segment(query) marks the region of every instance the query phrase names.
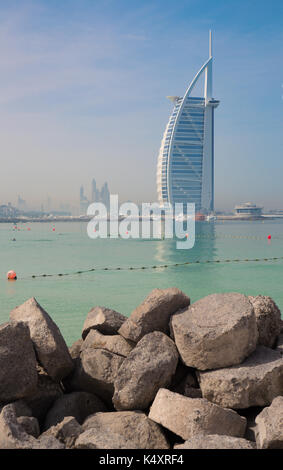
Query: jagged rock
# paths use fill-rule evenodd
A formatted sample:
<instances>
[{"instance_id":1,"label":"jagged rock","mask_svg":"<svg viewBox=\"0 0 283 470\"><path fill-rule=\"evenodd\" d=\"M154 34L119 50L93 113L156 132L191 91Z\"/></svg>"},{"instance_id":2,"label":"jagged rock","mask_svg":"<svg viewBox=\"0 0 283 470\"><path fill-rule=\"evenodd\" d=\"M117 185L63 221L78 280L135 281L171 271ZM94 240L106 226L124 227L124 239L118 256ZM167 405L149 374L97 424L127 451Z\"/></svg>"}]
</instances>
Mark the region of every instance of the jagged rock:
<instances>
[{"instance_id":1,"label":"jagged rock","mask_svg":"<svg viewBox=\"0 0 283 470\"><path fill-rule=\"evenodd\" d=\"M16 413L12 403L8 405L4 406L0 414L0 449L25 449L30 448L35 444L35 439L31 436L27 434L22 425L18 423Z\"/></svg>"},{"instance_id":2,"label":"jagged rock","mask_svg":"<svg viewBox=\"0 0 283 470\"><path fill-rule=\"evenodd\" d=\"M44 419L47 412L56 400L63 395L63 391L60 385L52 380L41 366L37 365L37 371L38 375L37 388L34 394L27 398L25 400L26 405L30 408L32 416L36 417L41 424Z\"/></svg>"},{"instance_id":3,"label":"jagged rock","mask_svg":"<svg viewBox=\"0 0 283 470\"><path fill-rule=\"evenodd\" d=\"M142 449L168 449L169 445L165 436L159 425L154 422L147 417L146 414L139 411L124 411L120 412L97 413L87 418L83 425L83 430L95 429L97 434L102 436L107 433L119 435L124 440L124 444L129 448Z\"/></svg>"},{"instance_id":4,"label":"jagged rock","mask_svg":"<svg viewBox=\"0 0 283 470\"><path fill-rule=\"evenodd\" d=\"M21 416L17 418L17 422L23 427L26 433L36 438L38 438L40 434L40 429L38 421L36 418L27 416Z\"/></svg>"},{"instance_id":5,"label":"jagged rock","mask_svg":"<svg viewBox=\"0 0 283 470\"><path fill-rule=\"evenodd\" d=\"M272 402L271 406L267 407L257 416L255 421L257 425L256 430L256 437L257 447L261 449L283 449L283 396L277 396Z\"/></svg>"},{"instance_id":6,"label":"jagged rock","mask_svg":"<svg viewBox=\"0 0 283 470\"><path fill-rule=\"evenodd\" d=\"M174 449L254 449L256 448L255 444L247 440L242 438L214 434L212 435L197 435L191 438L187 441L182 444L176 445L175 444Z\"/></svg>"},{"instance_id":7,"label":"jagged rock","mask_svg":"<svg viewBox=\"0 0 283 470\"><path fill-rule=\"evenodd\" d=\"M88 334L85 339L82 345L81 350L83 351L88 348L99 349L103 349L108 351L114 354L117 354L126 358L135 345L126 340L120 335L103 335L97 330L92 329Z\"/></svg>"},{"instance_id":8,"label":"jagged rock","mask_svg":"<svg viewBox=\"0 0 283 470\"><path fill-rule=\"evenodd\" d=\"M258 336L255 316L253 308L247 297L241 294L235 293L229 293L225 294L212 294L196 302L182 312L174 314L171 320L172 329L176 345L183 361L186 365L202 370L212 369L224 367L240 363L255 350Z\"/></svg>"},{"instance_id":9,"label":"jagged rock","mask_svg":"<svg viewBox=\"0 0 283 470\"><path fill-rule=\"evenodd\" d=\"M59 329L48 314L38 303L35 298L31 298L21 305L12 310L10 314L11 320L25 322L29 328L32 341L35 348L38 359L40 363L45 369L50 377L54 380L59 382L71 372L73 368L73 362L66 344L61 334Z\"/></svg>"},{"instance_id":10,"label":"jagged rock","mask_svg":"<svg viewBox=\"0 0 283 470\"><path fill-rule=\"evenodd\" d=\"M41 435L41 439L43 437L52 436L64 444L66 448L73 448L76 440L83 431L82 427L77 421L74 417L69 416L64 418L61 422L56 425L51 427Z\"/></svg>"},{"instance_id":11,"label":"jagged rock","mask_svg":"<svg viewBox=\"0 0 283 470\"><path fill-rule=\"evenodd\" d=\"M63 443L62 443L57 439L53 436L41 436L36 440L35 444L30 448L35 449L41 449L43 450L48 449L52 450L59 449L65 449L65 447Z\"/></svg>"},{"instance_id":12,"label":"jagged rock","mask_svg":"<svg viewBox=\"0 0 283 470\"><path fill-rule=\"evenodd\" d=\"M109 432L102 434L94 428L90 428L79 436L75 443L75 449L107 449L105 450L113 449L131 449L133 448L130 443L126 443L124 439L118 434L111 433Z\"/></svg>"},{"instance_id":13,"label":"jagged rock","mask_svg":"<svg viewBox=\"0 0 283 470\"><path fill-rule=\"evenodd\" d=\"M82 338L85 339L91 329L95 329L106 335L116 335L119 329L125 321L126 317L119 313L114 310L104 307L96 306L90 310L84 323L82 333Z\"/></svg>"},{"instance_id":14,"label":"jagged rock","mask_svg":"<svg viewBox=\"0 0 283 470\"><path fill-rule=\"evenodd\" d=\"M190 304L190 299L183 292L176 288L169 288L165 289L154 289L138 307L132 312L130 316L123 324L119 330L119 334L125 338L132 341L137 342L145 335L154 331L160 331L165 333L169 333L169 322L171 315L180 309L186 307Z\"/></svg>"},{"instance_id":15,"label":"jagged rock","mask_svg":"<svg viewBox=\"0 0 283 470\"><path fill-rule=\"evenodd\" d=\"M7 403L30 395L35 391L37 383L36 359L28 327L23 323L10 322L0 325L0 402Z\"/></svg>"},{"instance_id":16,"label":"jagged rock","mask_svg":"<svg viewBox=\"0 0 283 470\"><path fill-rule=\"evenodd\" d=\"M283 356L283 334L281 333L278 338L277 341L276 346L276 350L281 353L281 356Z\"/></svg>"},{"instance_id":17,"label":"jagged rock","mask_svg":"<svg viewBox=\"0 0 283 470\"><path fill-rule=\"evenodd\" d=\"M257 296L250 296L248 297L253 306L256 317L257 326L259 335L258 338L258 344L268 347L272 348L276 342L276 340L280 332L281 328L281 314L279 309L275 303L270 297L266 296L259 295Z\"/></svg>"},{"instance_id":18,"label":"jagged rock","mask_svg":"<svg viewBox=\"0 0 283 470\"><path fill-rule=\"evenodd\" d=\"M246 424L246 419L242 417L232 410L226 409L212 403L205 399L193 398L189 398L170 391L166 389L160 389L157 394L150 410L149 418L186 440L199 434L215 434L228 435L238 437L243 437L245 432Z\"/></svg>"},{"instance_id":19,"label":"jagged rock","mask_svg":"<svg viewBox=\"0 0 283 470\"><path fill-rule=\"evenodd\" d=\"M74 392L72 393L66 394L56 400L52 407L47 414L44 425L44 429L46 430L51 427L56 425L64 420L65 417L74 417L80 425L82 424L86 417L94 413L107 410L103 402L96 396L86 392Z\"/></svg>"},{"instance_id":20,"label":"jagged rock","mask_svg":"<svg viewBox=\"0 0 283 470\"><path fill-rule=\"evenodd\" d=\"M283 359L279 352L259 345L255 352L241 364L228 368L224 368L212 371L200 372L199 375L200 386L203 396L212 402L223 406L235 409L242 409L257 406L262 406L269 405L274 397L283 393Z\"/></svg>"},{"instance_id":21,"label":"jagged rock","mask_svg":"<svg viewBox=\"0 0 283 470\"><path fill-rule=\"evenodd\" d=\"M16 413L13 404L9 404L3 408L0 414L0 449L55 449L64 448L64 445L52 437L35 439L35 438L27 433L22 425L18 423Z\"/></svg>"},{"instance_id":22,"label":"jagged rock","mask_svg":"<svg viewBox=\"0 0 283 470\"><path fill-rule=\"evenodd\" d=\"M72 358L72 359L76 359L80 355L81 349L83 343L83 339L81 338L73 343L72 345L69 349L70 354Z\"/></svg>"},{"instance_id":23,"label":"jagged rock","mask_svg":"<svg viewBox=\"0 0 283 470\"><path fill-rule=\"evenodd\" d=\"M159 388L168 386L176 370L178 359L178 354L175 345L171 339L163 333L156 331L145 335L124 361L120 368L114 383L115 391L113 398L113 404L117 410L141 410L146 409L154 398Z\"/></svg>"},{"instance_id":24,"label":"jagged rock","mask_svg":"<svg viewBox=\"0 0 283 470\"><path fill-rule=\"evenodd\" d=\"M114 391L114 381L117 375L119 369L125 359L124 357L114 354L102 349L95 349L89 348L82 351L80 357L75 362L75 370L73 374L67 381L66 386L68 390L81 390L96 394L104 400L108 405L112 406L112 398Z\"/></svg>"}]
</instances>

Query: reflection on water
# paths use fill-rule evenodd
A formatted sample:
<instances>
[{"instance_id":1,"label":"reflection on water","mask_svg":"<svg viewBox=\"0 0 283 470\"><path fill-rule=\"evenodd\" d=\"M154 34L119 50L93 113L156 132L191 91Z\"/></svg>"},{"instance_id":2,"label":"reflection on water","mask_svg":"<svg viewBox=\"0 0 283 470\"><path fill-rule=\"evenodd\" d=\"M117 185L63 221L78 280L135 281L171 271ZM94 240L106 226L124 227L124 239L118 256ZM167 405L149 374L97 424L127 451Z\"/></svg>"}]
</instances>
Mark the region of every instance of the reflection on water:
<instances>
[{"instance_id":1,"label":"reflection on water","mask_svg":"<svg viewBox=\"0 0 283 470\"><path fill-rule=\"evenodd\" d=\"M212 223L208 223L196 222L195 241L194 248L187 250L180 250L176 249L176 238L172 239L165 239L156 244L155 260L160 263L167 263L171 264L176 263L181 263L187 261L205 260L207 259L214 260L217 253L215 242L215 225Z\"/></svg>"}]
</instances>

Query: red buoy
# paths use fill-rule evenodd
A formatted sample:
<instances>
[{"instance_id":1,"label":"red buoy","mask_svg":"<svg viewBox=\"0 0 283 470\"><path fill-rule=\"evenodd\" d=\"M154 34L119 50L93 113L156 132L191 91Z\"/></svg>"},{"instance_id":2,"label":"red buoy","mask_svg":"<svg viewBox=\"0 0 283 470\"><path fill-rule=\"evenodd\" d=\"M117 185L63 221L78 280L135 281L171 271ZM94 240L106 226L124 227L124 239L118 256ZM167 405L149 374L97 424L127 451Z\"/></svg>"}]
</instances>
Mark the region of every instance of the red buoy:
<instances>
[{"instance_id":1,"label":"red buoy","mask_svg":"<svg viewBox=\"0 0 283 470\"><path fill-rule=\"evenodd\" d=\"M52 231L55 231L55 228L53 228Z\"/></svg>"},{"instance_id":2,"label":"red buoy","mask_svg":"<svg viewBox=\"0 0 283 470\"><path fill-rule=\"evenodd\" d=\"M15 271L11 270L7 272L7 279L10 280L17 280L17 276Z\"/></svg>"},{"instance_id":3,"label":"red buoy","mask_svg":"<svg viewBox=\"0 0 283 470\"><path fill-rule=\"evenodd\" d=\"M268 240L271 240L271 235L268 235L267 239L268 237Z\"/></svg>"}]
</instances>

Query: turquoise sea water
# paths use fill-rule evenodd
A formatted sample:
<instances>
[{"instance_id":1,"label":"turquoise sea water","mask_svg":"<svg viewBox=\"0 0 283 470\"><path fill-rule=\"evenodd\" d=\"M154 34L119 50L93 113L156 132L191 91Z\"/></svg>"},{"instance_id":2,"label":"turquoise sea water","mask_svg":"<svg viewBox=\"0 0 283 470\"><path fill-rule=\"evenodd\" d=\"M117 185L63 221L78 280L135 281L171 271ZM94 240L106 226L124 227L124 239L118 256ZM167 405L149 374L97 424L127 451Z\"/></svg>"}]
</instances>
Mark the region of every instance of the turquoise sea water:
<instances>
[{"instance_id":1,"label":"turquoise sea water","mask_svg":"<svg viewBox=\"0 0 283 470\"><path fill-rule=\"evenodd\" d=\"M81 328L89 309L97 304L113 308L127 316L140 303L153 288L178 287L190 296L193 301L211 293L235 291L253 295L261 294L271 296L283 312L283 260L274 261L203 263L155 269L135 270L98 270L105 267L134 267L168 265L190 261L267 258L283 256L283 220L252 221L240 222L230 221L211 223L199 222L196 228L197 237L194 248L190 250L177 250L175 240L159 240L89 239L86 232L86 223L56 223L54 232L52 223L19 224L16 232L11 224L0 224L0 323L8 320L10 310L34 295L57 323L69 345L80 337ZM98 271L82 274L74 274L32 279L32 275L43 274L70 273L96 267ZM11 269L16 270L19 279L13 283L6 280L6 272ZM271 242L266 239L270 233L272 237Z\"/></svg>"}]
</instances>

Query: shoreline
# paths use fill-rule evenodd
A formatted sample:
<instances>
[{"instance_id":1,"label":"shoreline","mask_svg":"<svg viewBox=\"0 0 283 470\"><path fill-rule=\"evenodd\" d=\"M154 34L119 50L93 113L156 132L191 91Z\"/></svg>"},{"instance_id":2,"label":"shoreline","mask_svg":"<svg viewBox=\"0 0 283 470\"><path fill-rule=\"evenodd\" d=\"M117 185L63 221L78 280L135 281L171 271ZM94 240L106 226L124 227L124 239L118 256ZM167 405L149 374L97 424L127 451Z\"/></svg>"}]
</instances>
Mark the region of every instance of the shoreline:
<instances>
[{"instance_id":1,"label":"shoreline","mask_svg":"<svg viewBox=\"0 0 283 470\"><path fill-rule=\"evenodd\" d=\"M88 222L92 220L94 216L64 216L60 217L56 216L47 218L46 217L38 218L23 218L19 217L9 218L0 218L0 223L16 224L19 223L23 224L26 223L34 223L73 222ZM230 221L256 221L260 220L263 221L274 220L278 220L283 219L283 215L263 215L259 217L241 217L229 215L217 215L213 221L203 220L196 220L196 222L206 222L213 223L219 221L229 220ZM123 220L126 216L119 216L119 221ZM149 219L143 219L141 216L137 219L140 221ZM117 219L110 219L108 216L107 221L115 220ZM157 219L151 217L150 220L154 221ZM131 220L136 220L135 218Z\"/></svg>"}]
</instances>

